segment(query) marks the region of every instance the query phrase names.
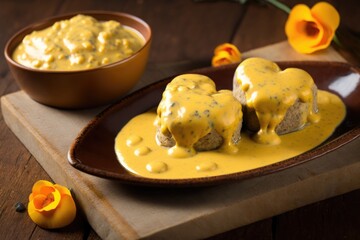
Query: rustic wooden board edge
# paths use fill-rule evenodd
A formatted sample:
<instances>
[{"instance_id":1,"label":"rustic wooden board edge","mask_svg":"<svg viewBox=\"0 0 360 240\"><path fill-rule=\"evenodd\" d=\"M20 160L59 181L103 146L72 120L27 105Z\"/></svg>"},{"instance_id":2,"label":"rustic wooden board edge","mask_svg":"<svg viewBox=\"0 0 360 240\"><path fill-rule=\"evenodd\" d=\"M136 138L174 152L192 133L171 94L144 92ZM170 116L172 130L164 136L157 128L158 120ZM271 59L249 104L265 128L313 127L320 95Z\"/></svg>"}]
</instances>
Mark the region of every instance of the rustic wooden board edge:
<instances>
[{"instance_id":1,"label":"rustic wooden board edge","mask_svg":"<svg viewBox=\"0 0 360 240\"><path fill-rule=\"evenodd\" d=\"M21 91L1 97L1 108L5 123L17 137L25 146L51 178L55 182L76 190L75 195L77 201L84 212L90 224L98 234L100 236L105 239L135 239L139 237L134 230L119 216L114 212L105 211L98 206L110 204L103 198L98 198L101 194L97 192L91 182L93 177L74 170L67 162L66 157L57 152L53 145L49 144L39 133L37 130L27 123L26 117L20 113L18 107L12 103L13 98L23 98L23 100L33 101L22 91ZM108 219L120 221L123 224L116 224ZM54 159L51 164L47 163L49 159ZM99 227L99 222L102 223Z\"/></svg>"},{"instance_id":2,"label":"rustic wooden board edge","mask_svg":"<svg viewBox=\"0 0 360 240\"><path fill-rule=\"evenodd\" d=\"M355 177L360 175L360 162L352 160L359 156L359 151L355 152L346 159L341 159L342 163L332 169L324 169L312 174L303 174L305 168L307 172L315 168L316 162L310 162L306 165L293 168L283 172L283 176L265 176L261 184L269 180L275 182L287 175L304 175L297 181L292 181L290 185L269 184L275 188L269 191L259 190L259 195L215 211L209 216L197 218L179 225L156 231L138 234L135 230L121 227L127 225L126 221L120 224L114 225L120 218L116 215L110 216L106 213L101 213L101 209L97 209L96 205L110 203L102 201L101 193L95 190L93 177L72 171L63 173L50 168L46 161L52 156L49 152L54 151L31 126L27 126L21 121L23 117L18 111L11 98L27 98L23 92L18 92L2 98L1 102L4 119L11 129L27 147L43 167L56 182L63 183L75 189L84 189L84 192L78 192L77 196L88 217L90 223L102 238L117 238L121 237L125 239L143 237L151 239L168 238L179 236L186 238L203 238L273 216L290 210L360 188L360 179ZM325 157L319 162L334 161L360 144L360 138L338 150L341 151L329 153L329 161ZM227 219L231 221L224 225L219 224L219 219ZM62 154L57 157L57 162L64 162ZM42 142L43 149L37 144L30 143ZM191 232L187 229L194 229L195 225L197 230ZM64 169L60 164L57 169ZM85 189L92 189L89 194ZM300 199L297 193L302 192ZM99 227L99 219L102 223ZM269 199L276 199L269 202ZM91 204L87 201L91 199ZM286 196L281 198L278 196Z\"/></svg>"},{"instance_id":3,"label":"rustic wooden board edge","mask_svg":"<svg viewBox=\"0 0 360 240\"><path fill-rule=\"evenodd\" d=\"M328 61L343 62L347 62L334 48L330 47L321 51L310 54L302 54L297 52L292 49L287 41L283 41L278 43L277 43L258 48L244 52L243 55L244 58L255 57L263 57L273 61L289 61L293 60L304 61ZM276 49L276 51L273 50Z\"/></svg>"},{"instance_id":4,"label":"rustic wooden board edge","mask_svg":"<svg viewBox=\"0 0 360 240\"><path fill-rule=\"evenodd\" d=\"M94 208L94 204L109 204L100 201L98 195L102 193L93 192L91 197L94 202L86 203L90 193L81 192L78 197L85 210L90 223L98 234L105 239L116 239L121 238L125 239L144 238L154 239L165 238L171 238L175 236L181 236L185 238L203 238L257 221L318 201L354 190L360 188L360 179L355 177L360 175L360 162L353 162L352 164L346 165L328 172L324 172L312 175L291 184L291 189L279 186L275 191L265 192L250 201L245 201L228 206L228 208L220 209L207 217L205 226L204 217L194 219L179 225L157 231L138 234L131 226L122 227L123 224L127 225L126 221L121 224L115 224L113 220L119 220L116 214L110 217L103 213L99 209ZM22 92L18 92L2 97L1 102L1 106L5 122L14 133L24 144L42 166L56 182L63 183L70 186L76 184L77 189L87 188L92 190L93 177L85 176L81 173L66 172L62 174L47 167L46 162L54 153L58 161L66 161L62 154L56 153L50 144L34 129L30 126L25 124L26 120L19 111L18 106L12 104L11 97L28 97ZM256 204L263 207L257 209L270 208L264 203L269 202L268 198L282 195L286 193L289 198L277 199L276 203L268 212L258 210L255 215L252 206L256 200ZM294 204L296 194L290 194L295 191L300 191L307 192L302 204ZM232 222L228 225L219 225L218 218L232 218ZM344 147L344 151L353 145L358 146L360 142L358 138L356 141ZM317 195L312 194L314 191L314 180L319 181L316 187ZM234 217L234 214L244 214L244 211L246 216L241 218ZM198 226L198 231L187 231L191 227ZM209 229L209 227L214 230L207 232L203 232L204 229ZM332 189L329 187L332 183L337 189ZM36 143L40 143L44 147L39 147ZM284 204L289 204L285 209ZM103 223L99 225L101 219ZM83 197L82 194L88 194ZM71 177L71 181L67 178Z\"/></svg>"}]
</instances>

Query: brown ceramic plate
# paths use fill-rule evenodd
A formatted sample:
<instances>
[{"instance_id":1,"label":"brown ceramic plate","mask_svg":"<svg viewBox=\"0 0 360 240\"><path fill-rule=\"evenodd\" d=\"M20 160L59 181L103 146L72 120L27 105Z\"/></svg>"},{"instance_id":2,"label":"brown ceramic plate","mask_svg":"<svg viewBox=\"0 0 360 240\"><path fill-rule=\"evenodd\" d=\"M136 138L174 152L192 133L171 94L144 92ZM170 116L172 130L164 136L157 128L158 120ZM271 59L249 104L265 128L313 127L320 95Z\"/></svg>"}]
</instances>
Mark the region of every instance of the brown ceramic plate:
<instances>
[{"instance_id":1,"label":"brown ceramic plate","mask_svg":"<svg viewBox=\"0 0 360 240\"><path fill-rule=\"evenodd\" d=\"M293 158L287 159L278 163L247 171L212 177L207 177L191 179L181 179L175 180L143 178L132 174L124 169L117 160L114 150L114 139L122 127L133 117L157 106L160 100L165 86L172 78L165 79L150 85L126 97L117 103L111 106L94 118L82 131L75 140L69 151L69 161L72 166L81 171L97 176L117 180L122 183L152 186L201 186L232 182L277 172L314 159L336 149L358 137L360 133L359 121L360 109L360 74L359 70L345 63L313 62L279 62L279 66L283 69L289 67L297 67L308 71L313 77L319 89L327 90L333 92L342 98L347 108L347 117L328 140L320 146ZM233 75L237 65L227 65L216 68L203 68L192 72L206 75L215 81L218 89L231 89Z\"/></svg>"}]
</instances>

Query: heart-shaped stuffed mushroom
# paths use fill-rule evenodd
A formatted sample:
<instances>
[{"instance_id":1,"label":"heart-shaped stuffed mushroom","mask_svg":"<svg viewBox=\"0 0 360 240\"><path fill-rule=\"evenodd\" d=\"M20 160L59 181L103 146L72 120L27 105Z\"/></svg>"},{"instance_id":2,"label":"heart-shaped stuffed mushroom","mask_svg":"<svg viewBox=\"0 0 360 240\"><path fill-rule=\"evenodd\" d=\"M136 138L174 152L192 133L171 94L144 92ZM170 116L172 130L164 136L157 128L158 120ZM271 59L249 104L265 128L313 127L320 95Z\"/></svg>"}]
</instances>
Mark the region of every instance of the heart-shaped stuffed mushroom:
<instances>
[{"instance_id":1,"label":"heart-shaped stuffed mushroom","mask_svg":"<svg viewBox=\"0 0 360 240\"><path fill-rule=\"evenodd\" d=\"M258 133L253 137L256 142L266 144L279 144L281 140L277 134L283 134L298 130L305 126L309 122L317 122L319 119L316 100L317 88L311 76L305 70L294 68L289 68L282 71L276 63L262 58L250 58L243 61L236 70L234 77L234 85L233 92L235 97L241 102L244 107L244 122L249 129Z\"/></svg>"},{"instance_id":2,"label":"heart-shaped stuffed mushroom","mask_svg":"<svg viewBox=\"0 0 360 240\"><path fill-rule=\"evenodd\" d=\"M242 106L234 97L230 90L223 90L217 91L215 84L210 78L204 75L196 74L184 74L176 77L168 84L165 90L161 101L157 109L157 117L155 123L158 129L157 134L157 140L162 146L171 147L168 152L170 156L179 157L186 157L194 155L195 151L203 151L212 150L220 147L227 152L235 153L237 149L235 146L240 138L240 132L242 124Z\"/></svg>"}]
</instances>

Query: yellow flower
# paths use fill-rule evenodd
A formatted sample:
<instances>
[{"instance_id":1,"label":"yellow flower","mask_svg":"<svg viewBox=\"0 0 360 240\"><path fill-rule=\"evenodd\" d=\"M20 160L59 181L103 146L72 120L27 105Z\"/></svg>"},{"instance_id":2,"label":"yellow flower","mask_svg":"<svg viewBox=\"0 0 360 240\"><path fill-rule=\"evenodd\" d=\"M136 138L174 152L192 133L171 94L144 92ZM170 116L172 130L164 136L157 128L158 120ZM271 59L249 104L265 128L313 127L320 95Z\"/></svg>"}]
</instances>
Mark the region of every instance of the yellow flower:
<instances>
[{"instance_id":1,"label":"yellow flower","mask_svg":"<svg viewBox=\"0 0 360 240\"><path fill-rule=\"evenodd\" d=\"M232 63L240 62L241 60L241 54L237 47L234 45L229 43L225 43L216 47L214 51L214 55L212 59L212 66L217 66L224 65Z\"/></svg>"},{"instance_id":2,"label":"yellow flower","mask_svg":"<svg viewBox=\"0 0 360 240\"><path fill-rule=\"evenodd\" d=\"M288 38L290 45L297 51L301 53L312 53L318 50L327 48L334 36L336 30L340 22L340 16L336 9L328 3L324 2L319 2L309 9L309 7L303 4L298 4L292 8L285 26L285 32Z\"/></svg>"},{"instance_id":3,"label":"yellow flower","mask_svg":"<svg viewBox=\"0 0 360 240\"><path fill-rule=\"evenodd\" d=\"M30 217L35 223L41 227L49 229L59 228L64 227L71 223L74 219L76 215L76 206L69 189L65 187L58 184L52 184L51 182L44 180L39 180L33 185L32 192L29 196L28 213Z\"/></svg>"}]
</instances>

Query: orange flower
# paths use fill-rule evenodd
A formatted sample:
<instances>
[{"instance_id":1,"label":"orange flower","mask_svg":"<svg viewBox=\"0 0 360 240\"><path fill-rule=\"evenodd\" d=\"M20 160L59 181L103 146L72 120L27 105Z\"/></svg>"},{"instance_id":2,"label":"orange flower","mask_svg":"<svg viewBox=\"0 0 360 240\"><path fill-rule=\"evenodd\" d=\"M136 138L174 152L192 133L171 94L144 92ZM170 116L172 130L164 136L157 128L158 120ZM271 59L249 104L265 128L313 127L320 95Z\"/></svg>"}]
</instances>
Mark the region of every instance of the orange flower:
<instances>
[{"instance_id":1,"label":"orange flower","mask_svg":"<svg viewBox=\"0 0 360 240\"><path fill-rule=\"evenodd\" d=\"M309 9L309 7L303 4L299 4L292 8L285 26L285 31L291 46L297 51L301 53L311 53L318 50L327 48L334 36L336 30L340 22L340 16L336 9L328 3L324 2L319 2Z\"/></svg>"},{"instance_id":2,"label":"orange flower","mask_svg":"<svg viewBox=\"0 0 360 240\"><path fill-rule=\"evenodd\" d=\"M41 227L51 229L64 227L69 224L73 221L76 215L76 206L74 201L70 192L66 187L56 184L52 184L51 182L44 180L39 180L33 185L32 192L29 196L28 213L30 217L35 223Z\"/></svg>"},{"instance_id":3,"label":"orange flower","mask_svg":"<svg viewBox=\"0 0 360 240\"><path fill-rule=\"evenodd\" d=\"M212 59L212 66L217 66L224 65L232 63L240 62L241 60L241 54L237 47L234 45L229 43L225 43L216 47L214 51L214 55Z\"/></svg>"}]
</instances>

